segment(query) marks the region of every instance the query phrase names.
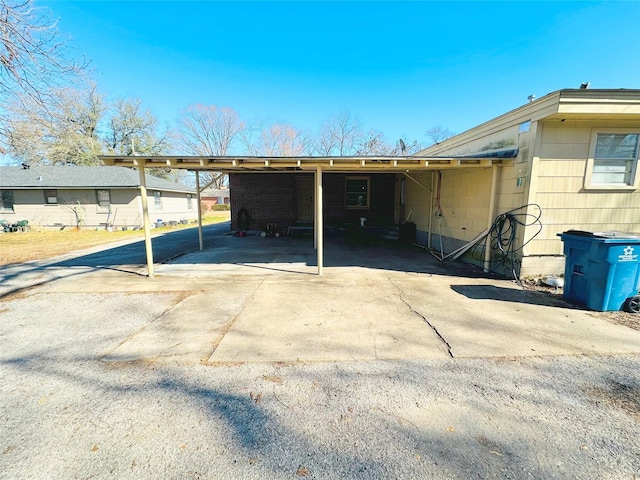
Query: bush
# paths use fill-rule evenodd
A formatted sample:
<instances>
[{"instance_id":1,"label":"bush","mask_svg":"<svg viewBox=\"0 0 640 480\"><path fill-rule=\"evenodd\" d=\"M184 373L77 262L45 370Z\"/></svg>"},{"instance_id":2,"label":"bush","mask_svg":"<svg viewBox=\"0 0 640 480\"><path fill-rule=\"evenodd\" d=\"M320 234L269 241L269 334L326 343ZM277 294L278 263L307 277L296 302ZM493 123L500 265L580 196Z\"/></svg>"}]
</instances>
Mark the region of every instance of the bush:
<instances>
[{"instance_id":1,"label":"bush","mask_svg":"<svg viewBox=\"0 0 640 480\"><path fill-rule=\"evenodd\" d=\"M211 206L211 210L214 211L229 211L230 209L230 205L228 204L214 204Z\"/></svg>"}]
</instances>

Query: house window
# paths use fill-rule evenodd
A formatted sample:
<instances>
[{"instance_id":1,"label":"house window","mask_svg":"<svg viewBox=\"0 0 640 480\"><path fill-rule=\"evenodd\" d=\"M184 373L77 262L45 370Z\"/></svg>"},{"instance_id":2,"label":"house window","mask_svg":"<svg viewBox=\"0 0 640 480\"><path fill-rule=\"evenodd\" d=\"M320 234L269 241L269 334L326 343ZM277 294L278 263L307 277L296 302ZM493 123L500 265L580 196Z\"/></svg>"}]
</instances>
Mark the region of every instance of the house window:
<instances>
[{"instance_id":1,"label":"house window","mask_svg":"<svg viewBox=\"0 0 640 480\"><path fill-rule=\"evenodd\" d=\"M110 190L96 190L98 213L109 213L111 204L110 199Z\"/></svg>"},{"instance_id":2,"label":"house window","mask_svg":"<svg viewBox=\"0 0 640 480\"><path fill-rule=\"evenodd\" d=\"M154 191L154 206L156 210L162 210L162 199L161 192L159 191Z\"/></svg>"},{"instance_id":3,"label":"house window","mask_svg":"<svg viewBox=\"0 0 640 480\"><path fill-rule=\"evenodd\" d=\"M49 205L53 205L58 204L58 199L57 190L44 190L45 200L45 204Z\"/></svg>"},{"instance_id":4,"label":"house window","mask_svg":"<svg viewBox=\"0 0 640 480\"><path fill-rule=\"evenodd\" d=\"M345 184L345 206L349 209L368 209L370 205L370 177L360 176L355 177L346 177Z\"/></svg>"},{"instance_id":5,"label":"house window","mask_svg":"<svg viewBox=\"0 0 640 480\"><path fill-rule=\"evenodd\" d=\"M187 201L187 208L188 210L192 210L193 209L192 194L188 194L186 195Z\"/></svg>"},{"instance_id":6,"label":"house window","mask_svg":"<svg viewBox=\"0 0 640 480\"><path fill-rule=\"evenodd\" d=\"M593 140L588 169L588 185L595 187L601 186L606 187L617 187L634 186L635 178L638 164L640 137L640 133L614 132L597 132Z\"/></svg>"},{"instance_id":7,"label":"house window","mask_svg":"<svg viewBox=\"0 0 640 480\"><path fill-rule=\"evenodd\" d=\"M13 212L14 210L14 200L13 191L7 190L3 190L1 191L2 201L2 211L9 212Z\"/></svg>"}]
</instances>

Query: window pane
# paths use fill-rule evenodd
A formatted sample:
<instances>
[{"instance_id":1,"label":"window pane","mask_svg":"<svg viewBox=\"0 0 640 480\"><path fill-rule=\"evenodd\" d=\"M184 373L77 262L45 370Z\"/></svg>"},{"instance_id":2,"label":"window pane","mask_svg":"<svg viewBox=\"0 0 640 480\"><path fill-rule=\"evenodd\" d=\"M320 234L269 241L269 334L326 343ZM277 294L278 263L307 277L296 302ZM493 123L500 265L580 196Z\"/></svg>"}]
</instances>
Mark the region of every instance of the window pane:
<instances>
[{"instance_id":1,"label":"window pane","mask_svg":"<svg viewBox=\"0 0 640 480\"><path fill-rule=\"evenodd\" d=\"M110 194L108 190L98 190L97 193L98 201L99 205L105 207L105 206L109 206L110 202Z\"/></svg>"},{"instance_id":2,"label":"window pane","mask_svg":"<svg viewBox=\"0 0 640 480\"><path fill-rule=\"evenodd\" d=\"M368 179L356 180L347 180L346 187L347 193L353 193L366 192L368 185Z\"/></svg>"},{"instance_id":3,"label":"window pane","mask_svg":"<svg viewBox=\"0 0 640 480\"><path fill-rule=\"evenodd\" d=\"M13 191L8 191L4 190L6 191L2 191L2 205L4 210L13 210L14 201L13 198Z\"/></svg>"},{"instance_id":4,"label":"window pane","mask_svg":"<svg viewBox=\"0 0 640 480\"><path fill-rule=\"evenodd\" d=\"M596 145L595 158L600 159L636 159L638 151L638 134L598 134Z\"/></svg>"},{"instance_id":5,"label":"window pane","mask_svg":"<svg viewBox=\"0 0 640 480\"><path fill-rule=\"evenodd\" d=\"M594 160L594 164L592 176L592 184L617 184L626 185L630 184L633 162L625 160Z\"/></svg>"},{"instance_id":6,"label":"window pane","mask_svg":"<svg viewBox=\"0 0 640 480\"><path fill-rule=\"evenodd\" d=\"M56 204L58 203L57 194L57 190L45 190L45 202L48 204Z\"/></svg>"},{"instance_id":7,"label":"window pane","mask_svg":"<svg viewBox=\"0 0 640 480\"><path fill-rule=\"evenodd\" d=\"M346 205L349 207L363 207L367 206L367 198L366 194L350 193L346 193Z\"/></svg>"}]
</instances>

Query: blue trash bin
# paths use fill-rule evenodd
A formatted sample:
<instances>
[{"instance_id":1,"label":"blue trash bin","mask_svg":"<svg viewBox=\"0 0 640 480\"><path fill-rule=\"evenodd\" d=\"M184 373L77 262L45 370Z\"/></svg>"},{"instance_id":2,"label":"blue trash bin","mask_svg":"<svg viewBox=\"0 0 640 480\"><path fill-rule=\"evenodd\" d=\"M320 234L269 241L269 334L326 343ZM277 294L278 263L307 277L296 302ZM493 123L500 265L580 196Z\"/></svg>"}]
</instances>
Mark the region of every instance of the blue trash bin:
<instances>
[{"instance_id":1,"label":"blue trash bin","mask_svg":"<svg viewBox=\"0 0 640 480\"><path fill-rule=\"evenodd\" d=\"M618 311L624 308L637 314L638 300L638 291L640 287L640 233L616 232L589 232L573 230L558 234L562 239L566 258L565 269L564 298L584 305L593 310L600 311Z\"/></svg>"}]
</instances>

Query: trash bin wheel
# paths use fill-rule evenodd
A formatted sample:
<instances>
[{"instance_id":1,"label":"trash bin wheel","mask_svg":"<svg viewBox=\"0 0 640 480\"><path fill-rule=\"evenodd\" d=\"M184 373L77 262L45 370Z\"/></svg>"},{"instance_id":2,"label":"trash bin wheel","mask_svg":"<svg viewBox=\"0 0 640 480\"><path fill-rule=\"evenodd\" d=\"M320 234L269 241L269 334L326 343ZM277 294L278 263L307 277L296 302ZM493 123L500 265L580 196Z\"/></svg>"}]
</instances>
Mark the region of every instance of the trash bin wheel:
<instances>
[{"instance_id":1,"label":"trash bin wheel","mask_svg":"<svg viewBox=\"0 0 640 480\"><path fill-rule=\"evenodd\" d=\"M626 311L632 313L640 313L640 296L634 296L627 299L624 306Z\"/></svg>"}]
</instances>

